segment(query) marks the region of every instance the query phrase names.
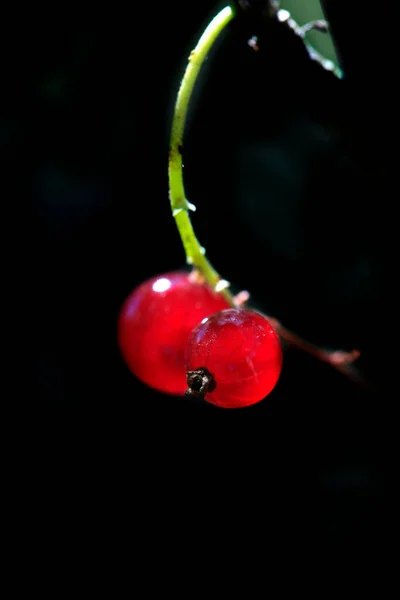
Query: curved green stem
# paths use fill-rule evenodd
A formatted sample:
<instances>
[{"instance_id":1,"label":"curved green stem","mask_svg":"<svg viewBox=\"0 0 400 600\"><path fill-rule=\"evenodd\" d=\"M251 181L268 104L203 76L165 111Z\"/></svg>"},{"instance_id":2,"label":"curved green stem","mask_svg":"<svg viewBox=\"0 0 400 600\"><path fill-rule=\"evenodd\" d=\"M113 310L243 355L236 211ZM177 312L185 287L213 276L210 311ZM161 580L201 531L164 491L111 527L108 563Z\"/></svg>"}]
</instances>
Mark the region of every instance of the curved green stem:
<instances>
[{"instance_id":1,"label":"curved green stem","mask_svg":"<svg viewBox=\"0 0 400 600\"><path fill-rule=\"evenodd\" d=\"M188 107L193 88L202 65L210 49L218 36L234 16L234 9L230 5L219 12L212 20L203 33L194 50L190 53L189 60L178 94L173 117L169 156L169 180L170 198L172 213L180 234L186 255L187 262L197 268L205 278L208 284L219 291L233 307L234 305L233 296L224 285L224 281L205 256L205 251L196 238L189 214L189 210L195 210L194 206L187 201L183 181L182 156L183 135Z\"/></svg>"},{"instance_id":2,"label":"curved green stem","mask_svg":"<svg viewBox=\"0 0 400 600\"><path fill-rule=\"evenodd\" d=\"M196 81L200 70L208 53L218 36L233 18L236 14L233 7L227 6L215 16L205 30L194 49L190 54L187 66L179 90L173 116L169 155L169 190L172 213L174 218L185 250L187 262L199 270L209 285L221 293L231 305L235 306L233 295L228 290L229 284L222 278L205 256L205 250L200 244L195 235L189 214L190 209L194 212L195 208L186 198L183 181L182 151L184 130L188 108L194 85ZM304 37L300 27L290 17L288 11L282 11L285 13L279 20L286 20L295 33ZM310 55L315 59L322 60L321 56L307 44Z\"/></svg>"}]
</instances>

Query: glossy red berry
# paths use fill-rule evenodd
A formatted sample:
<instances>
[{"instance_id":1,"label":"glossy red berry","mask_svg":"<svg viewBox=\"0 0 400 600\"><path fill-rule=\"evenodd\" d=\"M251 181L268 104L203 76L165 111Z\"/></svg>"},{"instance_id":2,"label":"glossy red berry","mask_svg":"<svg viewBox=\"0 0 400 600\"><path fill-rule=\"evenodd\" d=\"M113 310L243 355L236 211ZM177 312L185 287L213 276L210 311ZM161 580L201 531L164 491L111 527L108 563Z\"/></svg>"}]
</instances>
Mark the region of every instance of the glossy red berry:
<instances>
[{"instance_id":1,"label":"glossy red berry","mask_svg":"<svg viewBox=\"0 0 400 600\"><path fill-rule=\"evenodd\" d=\"M282 351L279 337L266 318L254 311L231 308L205 318L193 331L189 341L187 356L187 380L189 388L185 394L204 397L209 402L224 408L236 408L248 406L258 402L267 396L275 386L280 376L282 365Z\"/></svg>"},{"instance_id":2,"label":"glossy red berry","mask_svg":"<svg viewBox=\"0 0 400 600\"><path fill-rule=\"evenodd\" d=\"M126 300L121 309L118 324L118 343L124 360L133 374L146 384L162 392L182 396L187 388L185 373L185 355L190 335L194 327L206 317L229 306L227 302L221 295L216 293L207 285L196 282L188 272L172 272L149 279L137 287Z\"/></svg>"}]
</instances>

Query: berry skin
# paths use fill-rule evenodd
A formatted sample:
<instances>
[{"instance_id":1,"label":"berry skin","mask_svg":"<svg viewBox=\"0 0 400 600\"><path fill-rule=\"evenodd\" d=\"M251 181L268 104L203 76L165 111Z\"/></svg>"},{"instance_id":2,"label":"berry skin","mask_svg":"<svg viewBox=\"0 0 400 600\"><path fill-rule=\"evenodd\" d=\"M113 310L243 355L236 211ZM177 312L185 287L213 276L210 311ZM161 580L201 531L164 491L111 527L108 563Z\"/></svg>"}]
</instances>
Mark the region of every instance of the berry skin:
<instances>
[{"instance_id":1,"label":"berry skin","mask_svg":"<svg viewBox=\"0 0 400 600\"><path fill-rule=\"evenodd\" d=\"M146 384L162 392L174 395L184 395L187 388L185 373L185 355L190 335L194 327L206 317L229 306L226 300L206 285L195 281L189 273L180 271L163 274L145 281L134 290L126 300L121 309L118 322L118 342L123 359L133 374Z\"/></svg>"},{"instance_id":2,"label":"berry skin","mask_svg":"<svg viewBox=\"0 0 400 600\"><path fill-rule=\"evenodd\" d=\"M258 402L270 393L278 381L282 367L282 350L279 338L267 319L260 314L250 310L229 308L204 319L193 331L189 341L187 356L187 380L189 388L185 395L202 397L210 403L226 408L238 408L248 406Z\"/></svg>"}]
</instances>

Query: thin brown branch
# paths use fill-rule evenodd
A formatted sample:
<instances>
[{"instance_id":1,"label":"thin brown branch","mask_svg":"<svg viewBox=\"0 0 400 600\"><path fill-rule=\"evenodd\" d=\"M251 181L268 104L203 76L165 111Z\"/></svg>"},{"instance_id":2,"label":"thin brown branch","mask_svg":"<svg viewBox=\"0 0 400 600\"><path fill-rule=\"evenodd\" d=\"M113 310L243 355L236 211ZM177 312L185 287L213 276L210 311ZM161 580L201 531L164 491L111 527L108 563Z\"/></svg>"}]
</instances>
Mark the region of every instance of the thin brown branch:
<instances>
[{"instance_id":1,"label":"thin brown branch","mask_svg":"<svg viewBox=\"0 0 400 600\"><path fill-rule=\"evenodd\" d=\"M332 350L328 350L320 347L302 338L295 333L284 327L279 320L262 312L267 319L278 334L286 343L299 349L330 365L354 382L360 385L370 388L371 386L365 380L354 366L354 362L360 357L360 351L354 348L352 351ZM248 291L240 291L234 298L234 303L237 308L244 308L249 300L250 296Z\"/></svg>"},{"instance_id":2,"label":"thin brown branch","mask_svg":"<svg viewBox=\"0 0 400 600\"><path fill-rule=\"evenodd\" d=\"M275 318L265 315L268 320L281 338L288 344L296 347L301 350L330 365L354 382L365 387L371 387L369 385L354 366L354 362L360 357L360 351L356 349L351 351L333 350L328 350L320 347L310 342L305 340L293 332L287 329Z\"/></svg>"}]
</instances>

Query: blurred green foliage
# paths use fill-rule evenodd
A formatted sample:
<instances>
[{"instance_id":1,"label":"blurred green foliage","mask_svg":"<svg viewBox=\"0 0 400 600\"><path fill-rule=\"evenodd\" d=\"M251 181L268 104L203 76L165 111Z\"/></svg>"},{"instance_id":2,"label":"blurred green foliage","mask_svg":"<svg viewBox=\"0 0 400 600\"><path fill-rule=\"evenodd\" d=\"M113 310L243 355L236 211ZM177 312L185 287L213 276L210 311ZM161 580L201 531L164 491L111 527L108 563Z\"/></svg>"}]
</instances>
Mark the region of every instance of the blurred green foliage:
<instances>
[{"instance_id":1,"label":"blurred green foliage","mask_svg":"<svg viewBox=\"0 0 400 600\"><path fill-rule=\"evenodd\" d=\"M288 10L293 18L299 25L303 25L311 21L324 18L324 16L319 0L281 0L281 8ZM331 36L327 34L316 31L312 31L307 34L307 41L319 52L326 58L331 60L338 64L338 62Z\"/></svg>"}]
</instances>

